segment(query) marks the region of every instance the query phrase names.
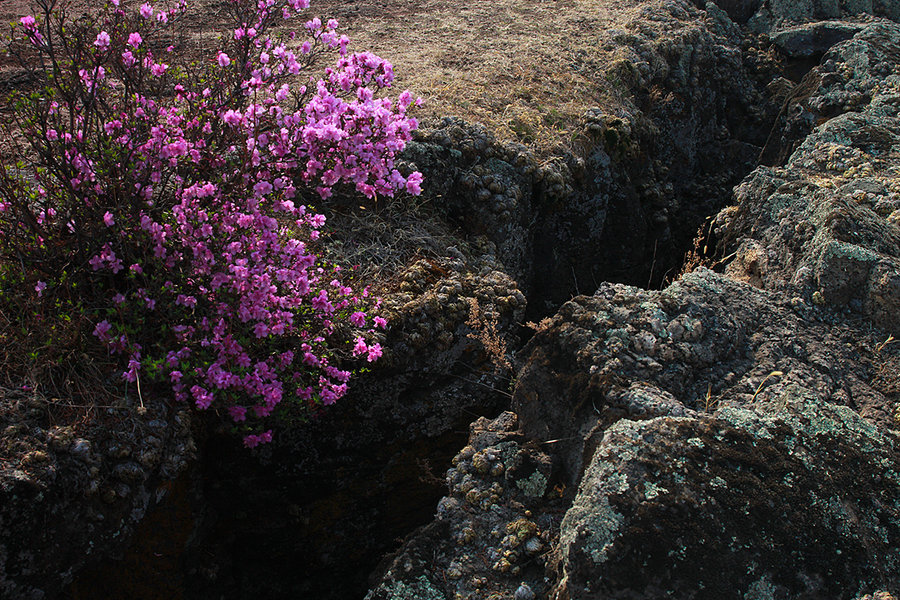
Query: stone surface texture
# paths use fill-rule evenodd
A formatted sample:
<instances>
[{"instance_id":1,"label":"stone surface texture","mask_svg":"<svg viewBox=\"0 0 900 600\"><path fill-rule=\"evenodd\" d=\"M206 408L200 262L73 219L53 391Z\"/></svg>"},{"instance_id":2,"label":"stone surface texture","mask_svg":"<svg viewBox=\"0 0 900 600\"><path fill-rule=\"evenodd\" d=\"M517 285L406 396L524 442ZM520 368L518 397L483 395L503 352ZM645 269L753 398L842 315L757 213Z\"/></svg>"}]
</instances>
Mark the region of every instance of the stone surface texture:
<instances>
[{"instance_id":1,"label":"stone surface texture","mask_svg":"<svg viewBox=\"0 0 900 600\"><path fill-rule=\"evenodd\" d=\"M707 263L657 291L618 283L598 283L596 293L574 297L541 323L522 351L504 438L534 449L551 466L542 498L524 504L551 546L530 565L481 575L499 554L494 534L517 501L500 494L488 499L498 526L462 496L487 487L476 432L448 475L450 492L439 504L436 520L410 539L383 571L369 598L383 600L411 597L418 584L433 598L546 598L556 600L624 598L891 598L900 591L900 521L897 417L899 352L893 336L900 331L900 231L895 204L900 163L897 75L900 71L900 29L891 3L814 2L707 3L699 39L736 40L734 48L769 41L783 57L819 62L792 82L771 78L767 89L784 102L768 140L755 139L755 159L767 156L776 164L759 167L736 185L731 201L709 223ZM644 29L657 48L678 48L666 36L684 33L672 18L681 9L692 15L699 9L671 3L648 4ZM633 119L597 114L597 134L618 142L642 126ZM633 61L636 80L652 77L654 61ZM678 139L672 129L662 128L657 149ZM718 53L719 66L740 72L727 51ZM503 489L527 484L506 474ZM689 110L709 111L709 105L694 98ZM699 164L710 158L707 146L696 149ZM471 561L473 539L484 560Z\"/></svg>"}]
</instances>

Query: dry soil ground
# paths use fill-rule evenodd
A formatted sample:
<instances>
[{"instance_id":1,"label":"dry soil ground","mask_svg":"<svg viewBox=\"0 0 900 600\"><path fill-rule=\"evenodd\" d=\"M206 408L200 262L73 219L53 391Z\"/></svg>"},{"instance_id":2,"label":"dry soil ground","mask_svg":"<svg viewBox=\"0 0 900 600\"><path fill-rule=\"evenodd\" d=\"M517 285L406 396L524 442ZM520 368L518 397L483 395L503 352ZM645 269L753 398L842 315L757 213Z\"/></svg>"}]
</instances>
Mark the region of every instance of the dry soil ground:
<instances>
[{"instance_id":1,"label":"dry soil ground","mask_svg":"<svg viewBox=\"0 0 900 600\"><path fill-rule=\"evenodd\" d=\"M457 116L484 124L502 138L520 141L547 150L566 140L586 109L599 103L599 68L604 60L601 41L611 30L621 28L633 15L638 0L471 0L461 3L438 0L311 0L309 15L338 19L344 32L352 39L352 50L370 50L394 63L398 89L408 88L427 101L419 116ZM195 37L212 50L215 45L214 31L219 31L225 17L224 0L192 0L189 19ZM0 23L13 22L32 12L30 0L0 0ZM73 14L96 7L99 1L70 0ZM9 61L0 65L9 72Z\"/></svg>"}]
</instances>

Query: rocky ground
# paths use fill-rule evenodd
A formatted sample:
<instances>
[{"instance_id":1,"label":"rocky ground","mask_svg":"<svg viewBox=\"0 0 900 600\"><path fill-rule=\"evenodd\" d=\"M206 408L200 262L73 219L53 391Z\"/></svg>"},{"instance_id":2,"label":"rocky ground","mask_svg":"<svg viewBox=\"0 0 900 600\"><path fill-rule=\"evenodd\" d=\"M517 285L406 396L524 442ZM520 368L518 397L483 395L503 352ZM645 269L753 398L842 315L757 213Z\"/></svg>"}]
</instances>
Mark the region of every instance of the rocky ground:
<instances>
[{"instance_id":1,"label":"rocky ground","mask_svg":"<svg viewBox=\"0 0 900 600\"><path fill-rule=\"evenodd\" d=\"M598 103L583 114L571 149L548 157L456 118L428 120L404 157L432 182L423 197L371 216L337 213L335 241L347 256L377 256L392 317L384 358L348 399L312 426L284 432L273 446L251 456L215 430L214 424L156 403L108 406L93 429L68 428L57 403L29 390L7 391L0 414L3 469L0 479L0 596L14 598L195 598L292 597L389 599L786 598L887 598L900 592L900 452L896 416L900 395L900 315L900 8L888 1L857 2L647 0L628 4L612 27L591 26L598 53L577 55L592 68ZM482 343L493 320L508 349L504 358Z\"/></svg>"},{"instance_id":2,"label":"rocky ground","mask_svg":"<svg viewBox=\"0 0 900 600\"><path fill-rule=\"evenodd\" d=\"M469 445L458 454L447 478L451 491L438 505L436 520L416 534L396 556L367 598L851 598L878 591L896 594L900 585L896 414L898 400L896 331L900 306L897 175L900 170L900 28L894 23L848 15L803 13L800 3L773 3L748 21L747 28L766 31L785 53L818 55L819 63L785 97L774 135L783 149L794 149L785 162L757 168L735 188L732 202L709 223L710 238L718 243L717 272L701 267L658 291L604 282L594 294L567 301L522 349L510 412L491 422L474 423ZM706 4L706 33L735 27L711 4ZM669 17L678 3L649 4L648 9ZM836 16L848 21L796 23Z\"/></svg>"}]
</instances>

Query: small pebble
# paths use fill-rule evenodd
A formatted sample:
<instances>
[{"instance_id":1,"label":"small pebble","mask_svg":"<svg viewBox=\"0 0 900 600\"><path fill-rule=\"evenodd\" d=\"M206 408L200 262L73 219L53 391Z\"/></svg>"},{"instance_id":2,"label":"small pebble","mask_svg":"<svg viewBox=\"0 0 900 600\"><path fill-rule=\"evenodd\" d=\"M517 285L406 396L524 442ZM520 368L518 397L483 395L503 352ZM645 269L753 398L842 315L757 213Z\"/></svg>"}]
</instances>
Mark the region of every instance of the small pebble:
<instances>
[{"instance_id":1,"label":"small pebble","mask_svg":"<svg viewBox=\"0 0 900 600\"><path fill-rule=\"evenodd\" d=\"M514 595L514 600L533 600L535 597L535 595L528 584L523 582L517 589Z\"/></svg>"}]
</instances>

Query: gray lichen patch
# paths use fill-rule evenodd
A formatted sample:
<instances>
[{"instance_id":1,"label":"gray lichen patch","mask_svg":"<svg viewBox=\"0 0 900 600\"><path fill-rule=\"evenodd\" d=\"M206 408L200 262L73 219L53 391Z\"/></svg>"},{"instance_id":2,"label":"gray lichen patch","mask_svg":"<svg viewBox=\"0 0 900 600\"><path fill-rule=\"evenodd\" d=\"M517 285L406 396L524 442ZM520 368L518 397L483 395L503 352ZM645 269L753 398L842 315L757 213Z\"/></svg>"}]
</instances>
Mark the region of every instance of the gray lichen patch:
<instances>
[{"instance_id":1,"label":"gray lichen patch","mask_svg":"<svg viewBox=\"0 0 900 600\"><path fill-rule=\"evenodd\" d=\"M893 475L900 465L895 434L878 430L847 407L830 405L810 395L788 390L789 401L746 409L732 407L694 418L661 417L640 422L622 421L609 428L586 470L577 495L562 524L560 538L565 590L583 590L590 584L591 593L579 597L598 598L627 589L641 597L656 589L666 589L679 596L698 586L722 597L771 598L797 597L812 581L817 594L831 596L860 583L900 582L900 563L894 550L900 539L900 482ZM822 547L826 552L799 557L791 548ZM757 565L743 574L733 568L735 564ZM720 576L729 572L727 584Z\"/></svg>"},{"instance_id":2,"label":"gray lichen patch","mask_svg":"<svg viewBox=\"0 0 900 600\"><path fill-rule=\"evenodd\" d=\"M384 586L384 593L383 597L387 600L443 600L447 597L440 590L433 586L429 580L423 575L409 582L401 581L394 581Z\"/></svg>"},{"instance_id":3,"label":"gray lichen patch","mask_svg":"<svg viewBox=\"0 0 900 600\"><path fill-rule=\"evenodd\" d=\"M537 471L527 478L516 480L516 485L526 496L539 498L543 496L546 491L547 485L547 479L545 475Z\"/></svg>"}]
</instances>

